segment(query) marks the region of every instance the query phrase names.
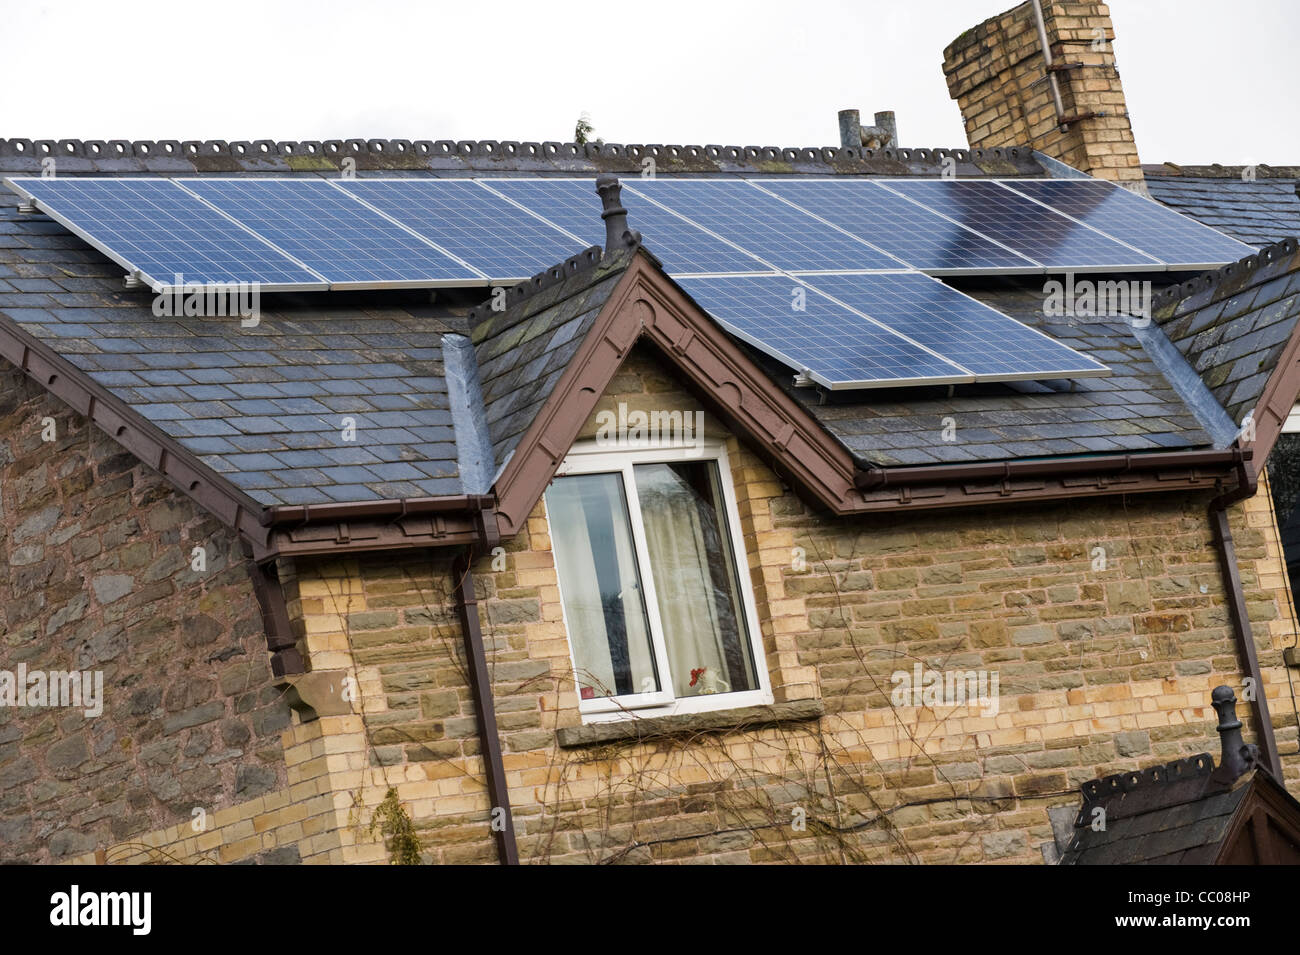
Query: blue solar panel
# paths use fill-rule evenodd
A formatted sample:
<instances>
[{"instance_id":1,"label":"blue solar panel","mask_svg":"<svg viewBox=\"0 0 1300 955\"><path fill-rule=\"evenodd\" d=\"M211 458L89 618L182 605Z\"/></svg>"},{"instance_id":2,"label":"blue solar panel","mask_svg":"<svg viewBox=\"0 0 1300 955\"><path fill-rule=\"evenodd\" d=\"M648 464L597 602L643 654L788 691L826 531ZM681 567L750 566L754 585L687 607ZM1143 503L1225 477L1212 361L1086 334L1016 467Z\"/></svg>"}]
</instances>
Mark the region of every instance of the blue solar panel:
<instances>
[{"instance_id":1,"label":"blue solar panel","mask_svg":"<svg viewBox=\"0 0 1300 955\"><path fill-rule=\"evenodd\" d=\"M336 181L334 185L360 198L495 279L526 279L583 250L584 243L468 179L413 179L355 180Z\"/></svg>"},{"instance_id":2,"label":"blue solar panel","mask_svg":"<svg viewBox=\"0 0 1300 955\"><path fill-rule=\"evenodd\" d=\"M785 276L742 276L722 278L682 278L677 281L709 315L737 336L830 389L932 383L970 382L974 377L962 367L937 356Z\"/></svg>"},{"instance_id":3,"label":"blue solar panel","mask_svg":"<svg viewBox=\"0 0 1300 955\"><path fill-rule=\"evenodd\" d=\"M742 180L668 179L638 179L625 184L624 194L633 189L782 270L794 272L900 269L903 263L826 224Z\"/></svg>"},{"instance_id":4,"label":"blue solar panel","mask_svg":"<svg viewBox=\"0 0 1300 955\"><path fill-rule=\"evenodd\" d=\"M336 284L369 285L427 284L432 282L467 283L484 277L320 179L187 179L184 186Z\"/></svg>"},{"instance_id":5,"label":"blue solar panel","mask_svg":"<svg viewBox=\"0 0 1300 955\"><path fill-rule=\"evenodd\" d=\"M914 268L926 271L1019 270L1042 270L1034 262L867 180L851 179L791 180L771 179L760 182L761 187L896 256Z\"/></svg>"},{"instance_id":6,"label":"blue solar panel","mask_svg":"<svg viewBox=\"0 0 1300 955\"><path fill-rule=\"evenodd\" d=\"M253 281L268 287L295 286L326 287L321 279L166 179L16 178L9 181L38 201L42 209L128 269L140 271L143 280L154 287L191 283L228 285Z\"/></svg>"},{"instance_id":7,"label":"blue solar panel","mask_svg":"<svg viewBox=\"0 0 1300 955\"><path fill-rule=\"evenodd\" d=\"M1188 268L1209 268L1232 262L1254 253L1255 249L1157 203L1108 182L1092 179L1066 179L1062 180L1031 180L1004 182L1000 185L1045 204L1172 265Z\"/></svg>"},{"instance_id":8,"label":"blue solar panel","mask_svg":"<svg viewBox=\"0 0 1300 955\"><path fill-rule=\"evenodd\" d=\"M991 180L890 180L882 183L885 187L955 220L968 228L1004 244L1050 268L1069 269L1105 267L1119 269L1159 266L1158 260L1120 244L1089 228L1026 198L1021 197Z\"/></svg>"},{"instance_id":9,"label":"blue solar panel","mask_svg":"<svg viewBox=\"0 0 1300 955\"><path fill-rule=\"evenodd\" d=\"M808 283L855 310L867 314L894 331L909 338L971 371L982 380L1011 380L1019 378L1087 377L1104 374L1109 370L1100 363L920 272L887 274L810 276Z\"/></svg>"},{"instance_id":10,"label":"blue solar panel","mask_svg":"<svg viewBox=\"0 0 1300 955\"><path fill-rule=\"evenodd\" d=\"M630 191L625 185L621 193L622 204L628 211L629 226L641 233L645 242L671 275L771 272L769 267ZM595 179L502 179L480 180L483 186L497 191L592 245L605 245L605 227L601 218L602 202L595 191Z\"/></svg>"}]
</instances>

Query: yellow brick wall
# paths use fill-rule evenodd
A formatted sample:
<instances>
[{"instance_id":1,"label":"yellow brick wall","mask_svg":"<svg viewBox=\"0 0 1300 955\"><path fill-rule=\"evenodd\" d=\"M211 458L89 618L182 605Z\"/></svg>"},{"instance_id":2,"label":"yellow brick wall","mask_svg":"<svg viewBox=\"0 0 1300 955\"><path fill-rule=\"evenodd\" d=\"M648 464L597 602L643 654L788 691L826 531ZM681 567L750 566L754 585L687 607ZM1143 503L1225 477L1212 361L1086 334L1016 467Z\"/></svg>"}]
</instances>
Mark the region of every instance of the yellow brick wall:
<instances>
[{"instance_id":1,"label":"yellow brick wall","mask_svg":"<svg viewBox=\"0 0 1300 955\"><path fill-rule=\"evenodd\" d=\"M338 770L350 740L362 741L357 717L328 717L306 724L297 723L282 733L290 787L173 826L138 836L70 860L71 864L225 864L255 859L270 863L319 862L343 863L384 860L382 847L355 845L365 811L351 802L350 777Z\"/></svg>"},{"instance_id":2,"label":"yellow brick wall","mask_svg":"<svg viewBox=\"0 0 1300 955\"><path fill-rule=\"evenodd\" d=\"M1240 688L1241 678L1202 496L1165 496L833 522L810 512L743 443L730 436L728 449L770 675L778 701L821 698L828 714L818 722L565 750L555 744L555 729L581 723L543 502L537 505L524 532L475 566L510 795L524 861L810 861L1035 862L1051 837L1047 807L1078 804L1077 787L1088 778L1218 749L1208 691L1221 682ZM446 559L426 558L323 565L299 579L311 658L357 669L374 750L355 801L372 808L393 784L416 822L427 862L494 861L486 796L472 733L470 697L454 665L459 636L449 612L450 568ZM1290 630L1264 491L1232 515L1275 726L1284 751L1295 749L1295 729L1280 651ZM1002 677L999 713L983 717L977 707L893 708L890 673L917 659L929 666L997 669ZM650 355L634 352L599 407L684 409L695 404ZM806 570L792 567L795 547L806 551ZM1108 553L1105 570L1092 565L1098 545ZM1290 756L1287 780L1295 787L1300 765Z\"/></svg>"},{"instance_id":3,"label":"yellow brick wall","mask_svg":"<svg viewBox=\"0 0 1300 955\"><path fill-rule=\"evenodd\" d=\"M1025 2L966 31L945 50L943 66L951 95L960 107L971 148L1028 145L1097 177L1119 182L1142 183L1142 173L1113 50L1114 33L1106 3L1043 0L1044 23L1055 63L1080 63L1079 67L1056 74L1066 115L1097 114L1060 129L1031 6Z\"/></svg>"}]
</instances>

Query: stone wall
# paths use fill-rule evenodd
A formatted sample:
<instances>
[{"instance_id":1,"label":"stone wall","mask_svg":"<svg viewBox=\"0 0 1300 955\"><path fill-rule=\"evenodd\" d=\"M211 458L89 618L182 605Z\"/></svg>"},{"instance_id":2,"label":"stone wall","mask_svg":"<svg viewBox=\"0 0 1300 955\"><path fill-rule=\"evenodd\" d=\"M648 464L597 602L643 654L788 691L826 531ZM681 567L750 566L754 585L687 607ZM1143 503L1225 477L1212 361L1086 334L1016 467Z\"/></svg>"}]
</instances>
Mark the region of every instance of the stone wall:
<instances>
[{"instance_id":1,"label":"stone wall","mask_svg":"<svg viewBox=\"0 0 1300 955\"><path fill-rule=\"evenodd\" d=\"M2 366L0 385L0 670L83 670L103 672L103 714L87 718L81 709L0 706L0 862L50 862L116 847L150 831L177 824L189 829L198 808L208 817L287 785L281 734L290 724L290 712L271 676L260 614L236 541L228 531L143 464L8 365ZM206 570L191 569L196 545L206 551ZM55 440L42 440L52 418Z\"/></svg>"},{"instance_id":2,"label":"stone wall","mask_svg":"<svg viewBox=\"0 0 1300 955\"><path fill-rule=\"evenodd\" d=\"M1038 862L1052 837L1048 808L1079 805L1078 784L1096 776L1219 749L1208 694L1219 683L1243 687L1202 495L1157 495L832 521L811 511L734 437L727 443L777 707L821 701L823 717L790 716L774 726L748 712L728 729L653 730L647 739L561 747L556 731L580 724L544 505L539 503L523 532L474 566L511 800L524 862L679 861ZM300 563L290 587L314 668L350 673L359 681L361 717L338 747L331 784L340 787L339 802L369 813L392 787L418 826L426 862L495 861L491 820L454 613L450 561L430 555ZM1233 525L1279 747L1294 755L1297 739L1281 648L1294 640L1270 529L1253 500L1234 510ZM939 671L986 671L1000 678L997 713L981 713L982 706L897 706L892 675L916 665ZM637 351L619 373L600 407L695 407L652 354ZM375 862L388 853L355 827L341 859ZM1300 759L1285 757L1287 785L1300 789Z\"/></svg>"}]
</instances>

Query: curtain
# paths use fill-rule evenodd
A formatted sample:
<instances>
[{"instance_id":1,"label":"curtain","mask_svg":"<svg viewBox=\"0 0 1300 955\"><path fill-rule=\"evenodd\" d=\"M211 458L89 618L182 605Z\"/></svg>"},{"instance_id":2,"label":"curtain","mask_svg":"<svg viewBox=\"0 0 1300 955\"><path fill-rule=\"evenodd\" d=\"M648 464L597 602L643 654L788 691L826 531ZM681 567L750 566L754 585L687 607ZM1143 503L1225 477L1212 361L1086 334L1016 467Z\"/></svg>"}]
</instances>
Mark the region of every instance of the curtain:
<instances>
[{"instance_id":1,"label":"curtain","mask_svg":"<svg viewBox=\"0 0 1300 955\"><path fill-rule=\"evenodd\" d=\"M597 474L557 478L546 494L555 557L568 629L578 670L576 678L584 699L656 691L660 688L651 647L650 631L637 567L621 474Z\"/></svg>"},{"instance_id":2,"label":"curtain","mask_svg":"<svg viewBox=\"0 0 1300 955\"><path fill-rule=\"evenodd\" d=\"M744 636L731 549L720 519L720 499L711 463L636 465L635 474L650 560L675 692L678 697L754 689L748 640Z\"/></svg>"}]
</instances>

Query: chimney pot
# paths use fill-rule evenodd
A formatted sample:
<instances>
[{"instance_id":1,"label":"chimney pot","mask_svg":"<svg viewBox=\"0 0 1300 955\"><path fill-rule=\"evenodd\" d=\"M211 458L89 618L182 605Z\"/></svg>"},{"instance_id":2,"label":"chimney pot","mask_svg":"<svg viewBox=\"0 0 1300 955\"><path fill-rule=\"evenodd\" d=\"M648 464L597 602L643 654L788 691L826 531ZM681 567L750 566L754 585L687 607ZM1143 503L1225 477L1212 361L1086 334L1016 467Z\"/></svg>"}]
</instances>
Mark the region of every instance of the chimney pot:
<instances>
[{"instance_id":1,"label":"chimney pot","mask_svg":"<svg viewBox=\"0 0 1300 955\"><path fill-rule=\"evenodd\" d=\"M858 149L862 147L860 116L859 109L845 109L838 112L841 147Z\"/></svg>"},{"instance_id":2,"label":"chimney pot","mask_svg":"<svg viewBox=\"0 0 1300 955\"><path fill-rule=\"evenodd\" d=\"M875 112L874 117L874 125L887 131L888 135L887 148L897 149L899 145L894 110Z\"/></svg>"}]
</instances>

